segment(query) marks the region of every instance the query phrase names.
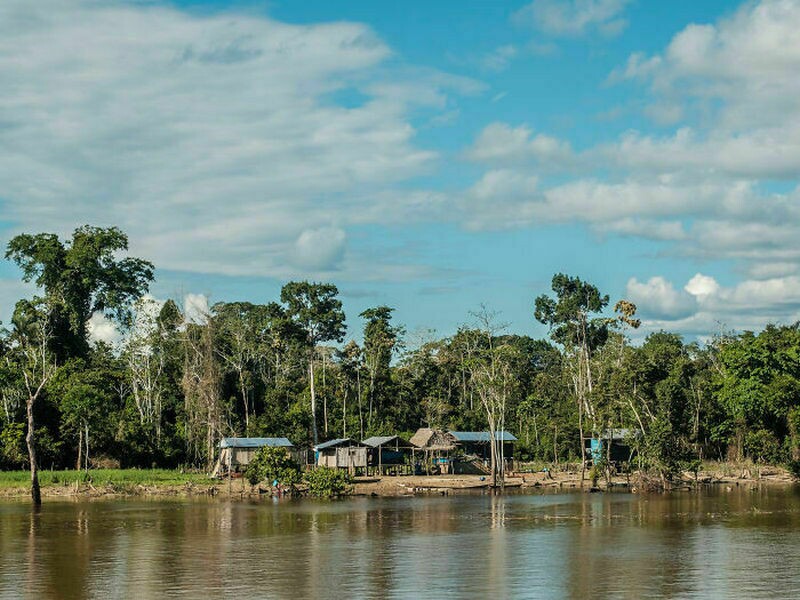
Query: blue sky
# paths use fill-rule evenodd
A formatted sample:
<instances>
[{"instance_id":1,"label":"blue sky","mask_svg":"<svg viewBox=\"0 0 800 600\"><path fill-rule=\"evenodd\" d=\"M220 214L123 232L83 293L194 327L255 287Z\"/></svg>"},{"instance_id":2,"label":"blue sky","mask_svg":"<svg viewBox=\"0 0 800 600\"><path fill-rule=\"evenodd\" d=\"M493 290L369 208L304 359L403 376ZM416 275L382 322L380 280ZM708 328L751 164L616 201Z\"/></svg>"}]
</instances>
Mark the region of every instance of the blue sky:
<instances>
[{"instance_id":1,"label":"blue sky","mask_svg":"<svg viewBox=\"0 0 800 600\"><path fill-rule=\"evenodd\" d=\"M390 304L407 328L452 333L482 302L499 312L515 333L545 334L532 318L532 302L558 270L581 276L612 296L637 302L646 332L666 327L692 338L800 319L800 101L800 2L787 0L735 3L718 1L657 3L632 0L542 0L507 2L329 2L53 0L6 0L0 8L0 226L2 242L21 231L55 231L66 235L79 224L119 225L129 234L133 251L159 266L153 295L200 303L239 299L262 302L275 299L283 282L303 278L336 282L342 293L353 336L359 336L358 312L375 304ZM0 319L7 320L15 299L33 290L20 284L13 266L0 265Z\"/></svg>"}]
</instances>

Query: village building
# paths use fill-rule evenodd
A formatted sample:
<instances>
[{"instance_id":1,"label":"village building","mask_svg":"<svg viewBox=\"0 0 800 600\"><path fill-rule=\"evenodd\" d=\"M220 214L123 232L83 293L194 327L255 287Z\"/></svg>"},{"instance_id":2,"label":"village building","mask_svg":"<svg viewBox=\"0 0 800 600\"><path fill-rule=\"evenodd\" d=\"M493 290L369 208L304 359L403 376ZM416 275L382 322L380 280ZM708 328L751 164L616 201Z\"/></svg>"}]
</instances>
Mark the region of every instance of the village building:
<instances>
[{"instance_id":1,"label":"village building","mask_svg":"<svg viewBox=\"0 0 800 600\"><path fill-rule=\"evenodd\" d=\"M213 473L214 477L225 472L236 472L241 470L249 464L259 450L264 447L282 447L294 455L295 447L286 437L254 438L247 438L227 437L220 440L220 454Z\"/></svg>"},{"instance_id":2,"label":"village building","mask_svg":"<svg viewBox=\"0 0 800 600\"><path fill-rule=\"evenodd\" d=\"M315 462L317 466L333 468L344 468L355 474L360 470L365 474L368 463L368 451L370 447L364 443L348 438L342 438L321 443L314 446Z\"/></svg>"},{"instance_id":3,"label":"village building","mask_svg":"<svg viewBox=\"0 0 800 600\"><path fill-rule=\"evenodd\" d=\"M616 468L620 468L631 461L633 454L631 442L636 436L638 432L625 428L610 428L584 439L584 451L587 461L594 466L604 462Z\"/></svg>"},{"instance_id":4,"label":"village building","mask_svg":"<svg viewBox=\"0 0 800 600\"><path fill-rule=\"evenodd\" d=\"M412 452L412 462L414 463L416 472L437 473L447 474L451 472L452 454L456 448L456 440L450 433L440 430L428 428L420 428L409 441L414 448Z\"/></svg>"},{"instance_id":5,"label":"village building","mask_svg":"<svg viewBox=\"0 0 800 600\"><path fill-rule=\"evenodd\" d=\"M410 442L396 435L389 436L374 436L366 439L362 442L368 446L368 467L379 475L388 474L398 475L404 473L410 474L412 470L412 455L415 448Z\"/></svg>"},{"instance_id":6,"label":"village building","mask_svg":"<svg viewBox=\"0 0 800 600\"><path fill-rule=\"evenodd\" d=\"M458 448L463 451L464 455L476 457L484 461L490 460L491 456L491 441L492 437L490 431L449 431L450 435L452 435ZM514 445L518 440L514 435L506 431L495 431L495 439L502 442L502 455L505 460L513 460L514 450Z\"/></svg>"}]
</instances>

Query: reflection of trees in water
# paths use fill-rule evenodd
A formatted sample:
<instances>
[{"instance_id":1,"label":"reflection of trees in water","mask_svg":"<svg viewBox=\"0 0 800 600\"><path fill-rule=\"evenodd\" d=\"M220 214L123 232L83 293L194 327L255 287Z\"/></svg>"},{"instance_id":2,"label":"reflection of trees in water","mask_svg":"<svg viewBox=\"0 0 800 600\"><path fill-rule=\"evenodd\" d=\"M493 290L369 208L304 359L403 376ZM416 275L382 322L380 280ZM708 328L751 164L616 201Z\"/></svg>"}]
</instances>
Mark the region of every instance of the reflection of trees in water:
<instances>
[{"instance_id":1,"label":"reflection of trees in water","mask_svg":"<svg viewBox=\"0 0 800 600\"><path fill-rule=\"evenodd\" d=\"M733 488L709 492L644 496L609 494L564 494L549 496L483 496L397 499L351 499L339 502L114 501L76 504L46 503L41 513L0 510L0 596L23 594L34 598L95 597L162 597L178 591L189 596L253 597L366 597L391 592L398 596L416 596L421 589L432 598L448 594L467 597L671 597L693 595L743 595L745 590L794 590L800 583L800 557L795 557L800 537L800 497L793 490Z\"/></svg>"}]
</instances>

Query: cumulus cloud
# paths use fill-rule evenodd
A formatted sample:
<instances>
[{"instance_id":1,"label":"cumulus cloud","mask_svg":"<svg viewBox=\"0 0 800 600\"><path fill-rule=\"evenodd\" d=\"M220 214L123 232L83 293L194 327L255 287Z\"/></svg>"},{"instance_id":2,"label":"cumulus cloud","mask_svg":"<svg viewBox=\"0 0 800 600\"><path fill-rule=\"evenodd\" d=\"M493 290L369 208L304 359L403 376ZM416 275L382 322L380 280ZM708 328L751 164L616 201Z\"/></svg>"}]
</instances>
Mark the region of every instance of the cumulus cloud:
<instances>
[{"instance_id":1,"label":"cumulus cloud","mask_svg":"<svg viewBox=\"0 0 800 600\"><path fill-rule=\"evenodd\" d=\"M344 254L346 243L346 235L344 231L337 228L325 228L304 230L296 240L291 258L296 265L312 271L325 271L335 269L340 262Z\"/></svg>"},{"instance_id":2,"label":"cumulus cloud","mask_svg":"<svg viewBox=\"0 0 800 600\"><path fill-rule=\"evenodd\" d=\"M752 281L776 281L797 274L800 261L800 106L800 46L796 33L800 26L800 3L781 0L746 2L734 13L713 23L691 24L679 31L662 51L651 54L635 53L609 76L610 83L635 82L643 84L639 107L659 124L673 129L659 134L632 130L586 148L574 149L568 142L523 125L495 122L483 129L466 152L467 158L486 165L486 173L465 193L462 202L473 210L462 215L468 228L501 228L553 223L582 223L604 235L637 236L662 243L662 254L704 260L729 260ZM555 9L546 2L529 4L522 13L533 19L534 9L552 11L552 24L580 3L560 3Z\"/></svg>"},{"instance_id":3,"label":"cumulus cloud","mask_svg":"<svg viewBox=\"0 0 800 600\"><path fill-rule=\"evenodd\" d=\"M688 316L696 310L696 303L691 296L675 289L672 283L660 276L655 276L644 282L639 282L635 277L629 280L626 287L626 298L636 304L639 312L643 317L660 319L667 318L679 318Z\"/></svg>"},{"instance_id":4,"label":"cumulus cloud","mask_svg":"<svg viewBox=\"0 0 800 600\"><path fill-rule=\"evenodd\" d=\"M720 290L720 286L713 277L707 276L700 273L695 274L684 287L685 291L697 298L702 299L718 294Z\"/></svg>"},{"instance_id":5,"label":"cumulus cloud","mask_svg":"<svg viewBox=\"0 0 800 600\"><path fill-rule=\"evenodd\" d=\"M107 317L101 312L95 312L91 317L87 323L87 327L89 338L92 342L102 342L114 346L121 340L121 334L112 320Z\"/></svg>"},{"instance_id":6,"label":"cumulus cloud","mask_svg":"<svg viewBox=\"0 0 800 600\"><path fill-rule=\"evenodd\" d=\"M518 25L532 26L546 33L556 36L579 36L591 30L595 30L606 36L618 35L627 26L627 21L621 17L621 13L630 0L535 0L515 13L513 19Z\"/></svg>"},{"instance_id":7,"label":"cumulus cloud","mask_svg":"<svg viewBox=\"0 0 800 600\"><path fill-rule=\"evenodd\" d=\"M574 157L569 142L544 134L535 134L528 126L524 125L513 127L504 123L496 122L487 126L480 132L472 146L467 151L467 157L474 161L487 162L508 161L517 162L532 160L550 164L565 165Z\"/></svg>"},{"instance_id":8,"label":"cumulus cloud","mask_svg":"<svg viewBox=\"0 0 800 600\"><path fill-rule=\"evenodd\" d=\"M454 109L448 98L479 90L477 82L427 69L388 63L393 51L364 24L345 22L293 25L255 14L185 12L161 3L129 3L112 0L39 1L9 0L0 3L1 146L15 151L0 153L3 216L22 229L52 230L64 233L84 222L119 225L130 235L133 252L151 259L164 269L235 275L293 276L299 267L286 261L304 231L323 228L336 221L343 231L353 224L389 222L402 208L402 195L391 206L375 207L375 196L397 183L429 171L438 154L417 146L411 116L425 110L431 116ZM360 98L354 105L336 102L341 95Z\"/></svg>"},{"instance_id":9,"label":"cumulus cloud","mask_svg":"<svg viewBox=\"0 0 800 600\"><path fill-rule=\"evenodd\" d=\"M683 290L677 290L673 284L661 276L656 276L643 283L634 278L629 281L626 290L628 298L636 304L643 319L643 332L666 329L699 335L725 331L730 328L738 330L759 330L769 323L792 323L800 319L800 276L777 277L760 280L744 280L730 286L720 285L715 278L698 272L684 286Z\"/></svg>"},{"instance_id":10,"label":"cumulus cloud","mask_svg":"<svg viewBox=\"0 0 800 600\"><path fill-rule=\"evenodd\" d=\"M184 296L183 307L184 318L187 323L203 324L207 321L210 310L207 296L203 294L193 293L189 293Z\"/></svg>"}]
</instances>

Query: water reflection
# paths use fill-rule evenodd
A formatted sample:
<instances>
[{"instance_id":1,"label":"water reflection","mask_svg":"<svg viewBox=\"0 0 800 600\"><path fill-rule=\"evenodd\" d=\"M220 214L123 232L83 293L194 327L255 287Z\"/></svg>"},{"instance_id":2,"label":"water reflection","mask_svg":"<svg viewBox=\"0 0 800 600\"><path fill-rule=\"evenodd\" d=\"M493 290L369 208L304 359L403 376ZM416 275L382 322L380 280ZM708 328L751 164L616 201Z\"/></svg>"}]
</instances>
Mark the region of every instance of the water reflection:
<instances>
[{"instance_id":1,"label":"water reflection","mask_svg":"<svg viewBox=\"0 0 800 600\"><path fill-rule=\"evenodd\" d=\"M488 495L382 499L360 498L337 502L290 501L228 502L216 500L53 502L34 514L26 503L0 503L0 598L125 598L217 596L247 598L324 598L334 594L357 598L475 597L491 594L497 597L666 597L800 597L800 533L800 497L794 488L737 489L647 497L615 494Z\"/></svg>"}]
</instances>

